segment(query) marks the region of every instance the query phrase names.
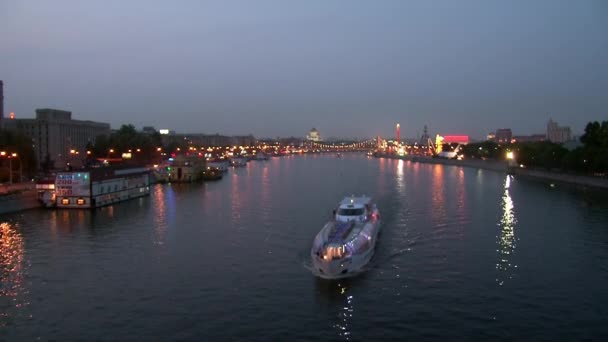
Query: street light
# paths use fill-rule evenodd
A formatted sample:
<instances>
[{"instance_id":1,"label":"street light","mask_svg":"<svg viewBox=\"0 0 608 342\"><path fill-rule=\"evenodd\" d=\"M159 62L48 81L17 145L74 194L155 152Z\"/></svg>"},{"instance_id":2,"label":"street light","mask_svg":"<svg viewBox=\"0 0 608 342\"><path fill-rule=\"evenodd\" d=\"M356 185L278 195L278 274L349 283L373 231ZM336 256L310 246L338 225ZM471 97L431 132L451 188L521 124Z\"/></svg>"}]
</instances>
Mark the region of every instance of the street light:
<instances>
[{"instance_id":1,"label":"street light","mask_svg":"<svg viewBox=\"0 0 608 342\"><path fill-rule=\"evenodd\" d=\"M15 158L17 158L19 161L19 173L20 177L19 179L19 183L21 182L23 178L22 173L22 162L20 158L17 153L12 153L12 157Z\"/></svg>"},{"instance_id":2,"label":"street light","mask_svg":"<svg viewBox=\"0 0 608 342\"><path fill-rule=\"evenodd\" d=\"M19 159L20 164L20 175L19 182L21 182L22 178L22 162L17 153L8 153L5 151L0 151L0 156L4 157L5 155L9 161L9 184L13 184L13 176L12 163L12 159L15 158Z\"/></svg>"}]
</instances>

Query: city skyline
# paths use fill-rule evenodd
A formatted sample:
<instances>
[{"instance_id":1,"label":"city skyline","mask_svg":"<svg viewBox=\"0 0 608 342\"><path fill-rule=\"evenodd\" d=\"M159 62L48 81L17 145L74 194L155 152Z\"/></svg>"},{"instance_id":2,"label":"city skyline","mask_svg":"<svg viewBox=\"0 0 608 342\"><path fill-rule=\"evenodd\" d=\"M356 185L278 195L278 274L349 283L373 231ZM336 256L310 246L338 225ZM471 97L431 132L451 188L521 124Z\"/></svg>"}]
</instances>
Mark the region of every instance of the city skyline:
<instances>
[{"instance_id":1,"label":"city skyline","mask_svg":"<svg viewBox=\"0 0 608 342\"><path fill-rule=\"evenodd\" d=\"M1 43L8 53L0 55L0 79L4 80L5 113L15 112L18 118L32 118L36 108L54 108L72 111L81 119L108 122L115 128L127 123L192 133L268 136L303 136L314 126L326 137L392 136L395 123L400 123L403 137L416 137L427 124L431 132L469 135L478 139L499 128L510 128L517 134L543 133L550 118L580 134L587 122L606 118L608 72L603 63L608 57L608 6L599 0L575 3L547 1L512 4L478 2L432 5L420 2L383 2L379 4L351 2L347 5L316 2L289 5L273 1L240 4L219 2L170 4L142 2L52 2L23 1L0 4L0 20L4 33Z\"/></svg>"}]
</instances>

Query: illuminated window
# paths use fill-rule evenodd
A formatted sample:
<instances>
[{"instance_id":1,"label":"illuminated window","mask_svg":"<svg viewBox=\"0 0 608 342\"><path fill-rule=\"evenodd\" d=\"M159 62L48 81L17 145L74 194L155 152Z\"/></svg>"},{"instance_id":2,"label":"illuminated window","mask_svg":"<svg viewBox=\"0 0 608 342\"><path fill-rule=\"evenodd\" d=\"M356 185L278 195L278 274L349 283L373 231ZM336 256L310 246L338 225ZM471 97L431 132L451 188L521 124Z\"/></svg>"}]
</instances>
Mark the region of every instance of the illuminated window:
<instances>
[{"instance_id":1,"label":"illuminated window","mask_svg":"<svg viewBox=\"0 0 608 342\"><path fill-rule=\"evenodd\" d=\"M77 204L79 205L83 205L85 204L85 200L83 198L79 198L78 200L77 198Z\"/></svg>"},{"instance_id":2,"label":"illuminated window","mask_svg":"<svg viewBox=\"0 0 608 342\"><path fill-rule=\"evenodd\" d=\"M68 205L70 204L70 200L66 198L63 198L61 202L63 206L64 205Z\"/></svg>"}]
</instances>

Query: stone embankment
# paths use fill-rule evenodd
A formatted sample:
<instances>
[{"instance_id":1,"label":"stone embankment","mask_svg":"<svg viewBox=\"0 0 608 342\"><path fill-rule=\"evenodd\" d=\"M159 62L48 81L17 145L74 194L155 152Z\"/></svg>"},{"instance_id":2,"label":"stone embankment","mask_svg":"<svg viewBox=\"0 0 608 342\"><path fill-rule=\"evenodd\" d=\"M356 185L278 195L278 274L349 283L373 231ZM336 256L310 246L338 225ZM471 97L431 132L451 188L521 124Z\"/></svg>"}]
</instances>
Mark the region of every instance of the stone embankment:
<instances>
[{"instance_id":1,"label":"stone embankment","mask_svg":"<svg viewBox=\"0 0 608 342\"><path fill-rule=\"evenodd\" d=\"M407 160L414 162L433 164L437 164L476 168L481 169L509 173L518 177L535 180L568 184L579 186L599 188L604 189L608 189L608 178L602 177L595 177L557 172L547 171L516 167L510 167L506 161L493 161L474 159L460 160L440 158L420 157L410 155L402 156L379 155L378 157Z\"/></svg>"}]
</instances>

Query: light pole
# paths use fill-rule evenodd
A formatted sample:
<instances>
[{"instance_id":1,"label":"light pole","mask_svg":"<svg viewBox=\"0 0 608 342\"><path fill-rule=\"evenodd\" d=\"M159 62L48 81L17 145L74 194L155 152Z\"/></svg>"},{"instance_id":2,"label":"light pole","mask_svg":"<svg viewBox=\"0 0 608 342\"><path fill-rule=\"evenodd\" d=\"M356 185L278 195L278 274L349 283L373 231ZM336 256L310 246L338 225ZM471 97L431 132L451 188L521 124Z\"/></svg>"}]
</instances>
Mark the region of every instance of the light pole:
<instances>
[{"instance_id":1,"label":"light pole","mask_svg":"<svg viewBox=\"0 0 608 342\"><path fill-rule=\"evenodd\" d=\"M22 162L17 153L11 153L4 151L0 151L0 157L4 157L6 156L9 161L9 184L13 184L13 176L12 163L12 159L15 158L19 159L20 164L20 177L19 182L21 182L22 176Z\"/></svg>"},{"instance_id":2,"label":"light pole","mask_svg":"<svg viewBox=\"0 0 608 342\"><path fill-rule=\"evenodd\" d=\"M22 162L20 158L17 153L12 153L11 157L16 158L19 160L19 173L20 179L19 177L18 183L21 183L23 179L22 174Z\"/></svg>"}]
</instances>

